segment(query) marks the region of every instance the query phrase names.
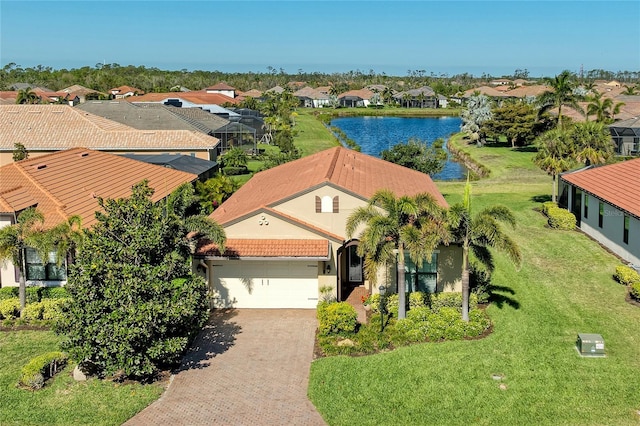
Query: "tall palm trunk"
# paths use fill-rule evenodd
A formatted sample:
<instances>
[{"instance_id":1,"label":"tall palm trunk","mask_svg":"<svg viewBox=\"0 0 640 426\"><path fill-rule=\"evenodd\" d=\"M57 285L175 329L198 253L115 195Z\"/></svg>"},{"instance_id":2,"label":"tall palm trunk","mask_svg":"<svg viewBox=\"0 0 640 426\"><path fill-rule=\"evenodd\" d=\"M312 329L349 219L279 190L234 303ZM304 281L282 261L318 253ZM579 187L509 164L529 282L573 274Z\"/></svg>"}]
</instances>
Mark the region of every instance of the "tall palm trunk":
<instances>
[{"instance_id":1,"label":"tall palm trunk","mask_svg":"<svg viewBox=\"0 0 640 426\"><path fill-rule=\"evenodd\" d=\"M463 244L462 274L461 280L462 282L462 320L468 322L469 320L469 301L470 291L469 268L469 244L466 240Z\"/></svg>"},{"instance_id":2,"label":"tall palm trunk","mask_svg":"<svg viewBox=\"0 0 640 426\"><path fill-rule=\"evenodd\" d=\"M19 256L19 295L20 311L22 317L26 304L26 261L24 252L21 248Z\"/></svg>"},{"instance_id":3,"label":"tall palm trunk","mask_svg":"<svg viewBox=\"0 0 640 426\"><path fill-rule=\"evenodd\" d=\"M398 272L398 283L397 287L398 293L398 318L401 319L406 318L406 296L405 273L404 248L403 242L399 242L398 247L398 255L397 264Z\"/></svg>"}]
</instances>

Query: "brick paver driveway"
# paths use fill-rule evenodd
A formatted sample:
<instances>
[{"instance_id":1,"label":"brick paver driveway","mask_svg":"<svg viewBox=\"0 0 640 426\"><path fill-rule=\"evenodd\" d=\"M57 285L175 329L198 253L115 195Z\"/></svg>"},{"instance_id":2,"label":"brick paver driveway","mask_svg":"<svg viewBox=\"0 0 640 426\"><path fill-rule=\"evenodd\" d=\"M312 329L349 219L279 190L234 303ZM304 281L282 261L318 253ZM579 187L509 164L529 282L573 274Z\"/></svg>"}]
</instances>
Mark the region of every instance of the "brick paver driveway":
<instances>
[{"instance_id":1,"label":"brick paver driveway","mask_svg":"<svg viewBox=\"0 0 640 426\"><path fill-rule=\"evenodd\" d=\"M313 353L314 333L317 326L315 310L247 309L241 310L216 310L212 316L212 320L200 334L162 397L128 421L125 425L207 425L212 424L235 425L321 425L325 424L307 397L308 376Z\"/></svg>"}]
</instances>

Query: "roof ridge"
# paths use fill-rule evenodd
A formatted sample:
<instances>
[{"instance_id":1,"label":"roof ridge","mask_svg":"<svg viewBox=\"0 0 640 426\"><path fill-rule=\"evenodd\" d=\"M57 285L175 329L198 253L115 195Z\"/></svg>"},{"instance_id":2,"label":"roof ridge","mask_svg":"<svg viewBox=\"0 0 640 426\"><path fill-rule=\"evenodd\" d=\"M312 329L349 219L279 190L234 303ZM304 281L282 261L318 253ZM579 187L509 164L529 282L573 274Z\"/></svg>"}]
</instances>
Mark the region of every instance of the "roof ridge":
<instances>
[{"instance_id":1,"label":"roof ridge","mask_svg":"<svg viewBox=\"0 0 640 426\"><path fill-rule=\"evenodd\" d=\"M338 157L340 153L340 147L337 147L334 152L333 154L334 154L332 159L330 163L326 174L325 177L326 180L330 180L335 170L336 164L337 166Z\"/></svg>"}]
</instances>

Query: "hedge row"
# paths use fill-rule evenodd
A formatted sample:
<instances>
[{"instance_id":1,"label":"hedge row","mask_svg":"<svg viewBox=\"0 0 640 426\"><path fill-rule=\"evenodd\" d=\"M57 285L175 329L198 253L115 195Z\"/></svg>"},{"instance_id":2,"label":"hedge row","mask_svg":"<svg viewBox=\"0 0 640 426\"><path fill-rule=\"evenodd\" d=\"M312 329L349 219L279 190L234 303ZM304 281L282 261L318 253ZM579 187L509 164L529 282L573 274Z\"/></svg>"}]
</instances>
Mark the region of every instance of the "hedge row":
<instances>
[{"instance_id":1,"label":"hedge row","mask_svg":"<svg viewBox=\"0 0 640 426\"><path fill-rule=\"evenodd\" d=\"M621 265L616 267L615 273L614 275L614 279L625 286L629 286L637 282L640 282L640 274L634 269L625 265Z\"/></svg>"},{"instance_id":2,"label":"hedge row","mask_svg":"<svg viewBox=\"0 0 640 426\"><path fill-rule=\"evenodd\" d=\"M19 384L34 390L42 388L46 380L52 377L61 369L66 365L68 359L67 355L61 352L50 352L34 358L22 368Z\"/></svg>"},{"instance_id":3,"label":"hedge row","mask_svg":"<svg viewBox=\"0 0 640 426\"><path fill-rule=\"evenodd\" d=\"M41 302L27 303L22 315L22 319L31 321L34 320L57 320L61 314L62 306L70 299L45 299ZM0 300L0 320L12 320L20 318L20 304L18 298L8 299Z\"/></svg>"},{"instance_id":4,"label":"hedge row","mask_svg":"<svg viewBox=\"0 0 640 426\"><path fill-rule=\"evenodd\" d=\"M420 308L428 308L437 313L441 309L446 307L455 308L460 312L462 307L462 294L459 292L445 292L437 293L414 292L406 294L409 302L409 310ZM385 297L384 305L386 312L391 314L396 317L398 312L398 294L392 294ZM380 294L373 294L367 300L367 304L371 305L371 310L375 315L380 313ZM469 301L470 309L476 308L478 304L478 295L471 292Z\"/></svg>"},{"instance_id":5,"label":"hedge row","mask_svg":"<svg viewBox=\"0 0 640 426\"><path fill-rule=\"evenodd\" d=\"M27 303L39 302L45 299L53 299L68 298L69 294L65 287L43 287L31 286L26 288L26 299ZM2 287L0 290L0 300L10 299L19 297L19 287Z\"/></svg>"},{"instance_id":6,"label":"hedge row","mask_svg":"<svg viewBox=\"0 0 640 426\"><path fill-rule=\"evenodd\" d=\"M548 218L548 223L551 228L563 230L571 230L575 229L576 223L576 218L574 214L565 209L558 207L554 202L545 202L542 207L542 211Z\"/></svg>"}]
</instances>

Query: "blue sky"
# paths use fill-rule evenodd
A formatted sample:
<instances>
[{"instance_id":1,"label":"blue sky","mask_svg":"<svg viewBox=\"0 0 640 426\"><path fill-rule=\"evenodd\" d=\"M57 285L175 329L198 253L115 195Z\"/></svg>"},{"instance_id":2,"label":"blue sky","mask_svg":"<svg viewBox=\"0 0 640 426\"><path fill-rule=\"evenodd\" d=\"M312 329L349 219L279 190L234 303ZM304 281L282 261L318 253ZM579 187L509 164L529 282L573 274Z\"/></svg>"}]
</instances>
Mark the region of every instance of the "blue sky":
<instances>
[{"instance_id":1,"label":"blue sky","mask_svg":"<svg viewBox=\"0 0 640 426\"><path fill-rule=\"evenodd\" d=\"M640 1L426 1L259 1L92 1L60 1L0 0L0 66L13 62L24 67L40 64L58 69L92 66L100 62L157 67L162 69L215 70L227 72L266 72L268 66L295 74L301 69L307 72L373 71L390 75L406 75L407 70L425 70L427 74L486 73L496 76L513 73L515 69L528 69L532 77L556 74L565 69L573 71L598 69L640 71Z\"/></svg>"}]
</instances>

